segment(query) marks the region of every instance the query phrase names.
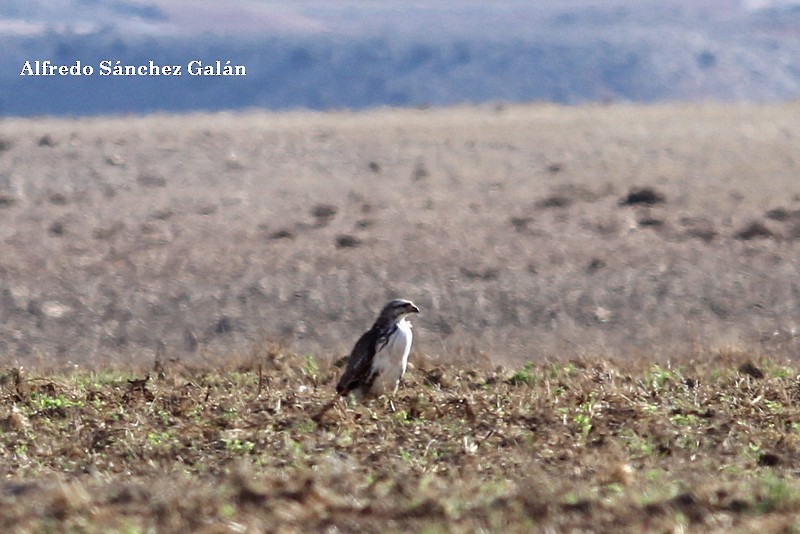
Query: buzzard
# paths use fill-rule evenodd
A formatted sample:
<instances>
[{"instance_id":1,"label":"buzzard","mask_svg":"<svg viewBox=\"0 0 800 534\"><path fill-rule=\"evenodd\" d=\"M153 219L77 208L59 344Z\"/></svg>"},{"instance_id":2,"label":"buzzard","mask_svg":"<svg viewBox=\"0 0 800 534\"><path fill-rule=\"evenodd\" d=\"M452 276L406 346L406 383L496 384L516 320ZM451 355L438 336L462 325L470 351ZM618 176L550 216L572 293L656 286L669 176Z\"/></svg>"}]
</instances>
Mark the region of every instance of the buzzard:
<instances>
[{"instance_id":1,"label":"buzzard","mask_svg":"<svg viewBox=\"0 0 800 534\"><path fill-rule=\"evenodd\" d=\"M336 387L338 395L346 396L352 393L358 399L376 397L382 394L396 392L400 380L406 371L408 358L412 342L411 323L405 318L408 314L419 313L418 307L408 300L396 299L386 304L371 329L364 333L357 342L350 355L345 369Z\"/></svg>"}]
</instances>

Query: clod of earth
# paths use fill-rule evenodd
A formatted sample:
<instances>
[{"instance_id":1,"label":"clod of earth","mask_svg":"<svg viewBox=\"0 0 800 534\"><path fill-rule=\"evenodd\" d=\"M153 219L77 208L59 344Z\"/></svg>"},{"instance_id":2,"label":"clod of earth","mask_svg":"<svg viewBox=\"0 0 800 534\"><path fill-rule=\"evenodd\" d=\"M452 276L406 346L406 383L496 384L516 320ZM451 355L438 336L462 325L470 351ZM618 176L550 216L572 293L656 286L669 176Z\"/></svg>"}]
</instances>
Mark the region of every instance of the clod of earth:
<instances>
[{"instance_id":1,"label":"clod of earth","mask_svg":"<svg viewBox=\"0 0 800 534\"><path fill-rule=\"evenodd\" d=\"M626 197L620 200L620 204L626 206L641 204L652 205L665 202L666 198L664 194L651 187L644 187L640 188L632 188Z\"/></svg>"}]
</instances>

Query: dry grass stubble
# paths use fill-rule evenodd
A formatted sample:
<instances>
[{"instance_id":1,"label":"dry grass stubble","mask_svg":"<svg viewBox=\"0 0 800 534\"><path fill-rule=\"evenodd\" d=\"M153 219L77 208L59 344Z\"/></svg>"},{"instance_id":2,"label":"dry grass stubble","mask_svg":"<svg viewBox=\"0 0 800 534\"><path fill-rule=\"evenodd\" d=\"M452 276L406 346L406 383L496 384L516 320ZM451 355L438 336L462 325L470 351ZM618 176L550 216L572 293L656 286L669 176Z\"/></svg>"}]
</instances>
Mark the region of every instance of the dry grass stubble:
<instances>
[{"instance_id":1,"label":"dry grass stubble","mask_svg":"<svg viewBox=\"0 0 800 534\"><path fill-rule=\"evenodd\" d=\"M795 528L800 506L800 486L792 476L800 465L800 369L790 363L732 350L703 353L667 365L587 360L530 363L515 370L478 371L443 367L419 358L397 397L357 406L331 400L337 370L276 348L263 349L217 370L158 364L146 378L110 372L34 375L12 368L0 379L0 450L5 480L0 486L0 527L6 530L162 531L281 531L285 530L394 531L573 529L632 531L696 528L714 531Z\"/></svg>"}]
</instances>

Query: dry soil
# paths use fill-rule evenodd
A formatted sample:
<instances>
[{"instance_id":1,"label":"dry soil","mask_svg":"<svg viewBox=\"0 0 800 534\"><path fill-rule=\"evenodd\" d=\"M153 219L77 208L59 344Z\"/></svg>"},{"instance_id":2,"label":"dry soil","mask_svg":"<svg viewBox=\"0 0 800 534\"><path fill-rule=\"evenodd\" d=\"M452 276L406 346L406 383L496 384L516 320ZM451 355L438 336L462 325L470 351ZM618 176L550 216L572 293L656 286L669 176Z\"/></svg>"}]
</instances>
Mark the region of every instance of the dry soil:
<instances>
[{"instance_id":1,"label":"dry soil","mask_svg":"<svg viewBox=\"0 0 800 534\"><path fill-rule=\"evenodd\" d=\"M345 355L387 299L398 296L413 299L424 312L415 322L416 353L435 359L477 358L518 362L550 356L668 357L696 345L737 347L795 355L800 288L797 275L800 227L800 104L776 105L677 104L646 107L627 105L562 107L544 104L320 113L301 112L60 119L5 119L0 124L0 359L15 366L45 363L94 365L126 359L150 361L157 351L165 358L206 359L230 349L269 340L324 359Z\"/></svg>"}]
</instances>

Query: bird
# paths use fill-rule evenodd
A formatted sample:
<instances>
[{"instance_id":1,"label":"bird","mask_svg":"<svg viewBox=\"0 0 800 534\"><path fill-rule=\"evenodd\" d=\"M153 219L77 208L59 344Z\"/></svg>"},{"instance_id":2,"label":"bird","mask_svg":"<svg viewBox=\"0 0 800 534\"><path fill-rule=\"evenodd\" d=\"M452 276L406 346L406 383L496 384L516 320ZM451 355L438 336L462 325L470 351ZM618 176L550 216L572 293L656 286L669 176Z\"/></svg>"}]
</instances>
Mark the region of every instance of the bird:
<instances>
[{"instance_id":1,"label":"bird","mask_svg":"<svg viewBox=\"0 0 800 534\"><path fill-rule=\"evenodd\" d=\"M336 392L345 398L352 393L358 401L388 393L394 394L397 390L400 380L406 371L413 337L410 323L406 318L409 314L419 313L419 309L411 300L393 299L385 305L371 328L358 339L349 357L344 371L336 386Z\"/></svg>"}]
</instances>

